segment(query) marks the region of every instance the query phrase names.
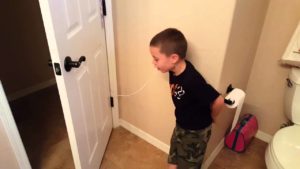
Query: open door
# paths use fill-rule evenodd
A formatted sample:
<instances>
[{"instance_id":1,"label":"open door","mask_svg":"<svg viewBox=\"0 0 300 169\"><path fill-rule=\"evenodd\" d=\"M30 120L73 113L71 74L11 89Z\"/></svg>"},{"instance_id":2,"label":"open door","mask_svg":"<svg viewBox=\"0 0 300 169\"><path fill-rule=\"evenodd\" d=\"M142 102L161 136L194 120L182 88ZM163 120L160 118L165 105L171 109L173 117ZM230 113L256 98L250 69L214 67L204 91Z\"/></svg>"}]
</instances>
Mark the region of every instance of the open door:
<instances>
[{"instance_id":1,"label":"open door","mask_svg":"<svg viewBox=\"0 0 300 169\"><path fill-rule=\"evenodd\" d=\"M73 157L76 169L98 169L100 165L112 128L112 119L110 103L110 92L106 46L104 23L99 0L39 0L43 20L50 52L64 114Z\"/></svg>"}]
</instances>

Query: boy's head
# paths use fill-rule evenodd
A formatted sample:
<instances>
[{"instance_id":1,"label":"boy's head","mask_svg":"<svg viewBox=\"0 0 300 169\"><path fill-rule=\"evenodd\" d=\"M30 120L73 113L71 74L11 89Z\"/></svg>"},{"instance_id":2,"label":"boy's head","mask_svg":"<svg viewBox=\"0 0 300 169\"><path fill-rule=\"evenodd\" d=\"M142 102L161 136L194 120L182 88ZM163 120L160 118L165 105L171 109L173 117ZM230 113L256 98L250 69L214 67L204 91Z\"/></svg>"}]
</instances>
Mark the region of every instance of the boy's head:
<instances>
[{"instance_id":1,"label":"boy's head","mask_svg":"<svg viewBox=\"0 0 300 169\"><path fill-rule=\"evenodd\" d=\"M186 55L187 47L187 42L183 34L178 30L174 28L170 28L166 29L154 36L150 42L150 53L152 54L153 58L153 63L156 67L158 69L163 72L173 71L171 70L174 69L174 68L177 62L184 59Z\"/></svg>"}]
</instances>

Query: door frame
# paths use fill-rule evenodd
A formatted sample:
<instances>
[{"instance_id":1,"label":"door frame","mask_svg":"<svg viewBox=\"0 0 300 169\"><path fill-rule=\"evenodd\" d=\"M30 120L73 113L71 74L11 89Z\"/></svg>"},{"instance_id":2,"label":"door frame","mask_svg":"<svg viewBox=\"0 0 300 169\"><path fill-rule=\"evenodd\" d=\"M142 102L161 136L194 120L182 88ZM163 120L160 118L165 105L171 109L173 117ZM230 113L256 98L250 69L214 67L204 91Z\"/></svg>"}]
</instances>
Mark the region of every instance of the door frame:
<instances>
[{"instance_id":1,"label":"door frame","mask_svg":"<svg viewBox=\"0 0 300 169\"><path fill-rule=\"evenodd\" d=\"M119 110L118 97L117 84L116 65L115 49L114 36L113 18L112 16L113 12L112 11L112 0L105 0L106 4L106 9L107 15L104 17L105 25L106 42L107 48L108 65L109 71L110 87L110 91L111 97L115 98L114 99L114 107L112 107L112 111L113 127L115 128L119 126Z\"/></svg>"},{"instance_id":2,"label":"door frame","mask_svg":"<svg viewBox=\"0 0 300 169\"><path fill-rule=\"evenodd\" d=\"M31 169L31 166L22 141L17 127L11 110L6 96L4 90L2 86L1 79L0 82L0 109L5 111L1 112L0 118L0 122L2 122L5 132L7 136L12 149L19 167L23 169Z\"/></svg>"},{"instance_id":3,"label":"door frame","mask_svg":"<svg viewBox=\"0 0 300 169\"><path fill-rule=\"evenodd\" d=\"M107 14L104 18L105 28L106 41L108 62L109 75L110 87L110 94L114 99L114 107L112 107L113 128L119 127L119 114L118 103L117 84L116 67L115 50L113 25L112 8L112 0L105 0L106 4L106 10ZM27 155L21 139L14 119L11 110L7 108L3 115L5 120L4 127L8 136L16 158L19 165L21 169L31 169Z\"/></svg>"}]
</instances>

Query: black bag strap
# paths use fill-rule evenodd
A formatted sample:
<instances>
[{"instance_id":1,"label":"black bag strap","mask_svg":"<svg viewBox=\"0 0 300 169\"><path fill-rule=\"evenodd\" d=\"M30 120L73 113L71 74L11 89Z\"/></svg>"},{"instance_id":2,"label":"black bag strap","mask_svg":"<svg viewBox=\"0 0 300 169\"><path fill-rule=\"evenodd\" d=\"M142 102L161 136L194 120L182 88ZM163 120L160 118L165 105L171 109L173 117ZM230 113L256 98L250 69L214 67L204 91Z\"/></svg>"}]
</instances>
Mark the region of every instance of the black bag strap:
<instances>
[{"instance_id":1,"label":"black bag strap","mask_svg":"<svg viewBox=\"0 0 300 169\"><path fill-rule=\"evenodd\" d=\"M250 119L252 116L253 115L249 114L248 117L247 117L243 119L239 122L240 125L235 134L234 142L233 143L232 148L234 151L237 142L238 136L240 133L242 129L245 125Z\"/></svg>"}]
</instances>

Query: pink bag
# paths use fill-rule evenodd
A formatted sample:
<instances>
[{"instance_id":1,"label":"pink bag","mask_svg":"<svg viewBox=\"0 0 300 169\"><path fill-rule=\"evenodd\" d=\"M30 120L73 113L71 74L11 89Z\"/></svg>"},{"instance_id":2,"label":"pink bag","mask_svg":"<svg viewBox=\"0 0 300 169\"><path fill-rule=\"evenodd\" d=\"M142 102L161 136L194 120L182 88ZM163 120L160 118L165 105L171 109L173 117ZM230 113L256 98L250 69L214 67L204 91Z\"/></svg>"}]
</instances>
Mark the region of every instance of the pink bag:
<instances>
[{"instance_id":1,"label":"pink bag","mask_svg":"<svg viewBox=\"0 0 300 169\"><path fill-rule=\"evenodd\" d=\"M233 130L226 136L225 141L225 145L230 149L237 152L244 152L254 136L257 132L258 129L258 125L257 120L255 116L251 114L245 114L237 124Z\"/></svg>"}]
</instances>

